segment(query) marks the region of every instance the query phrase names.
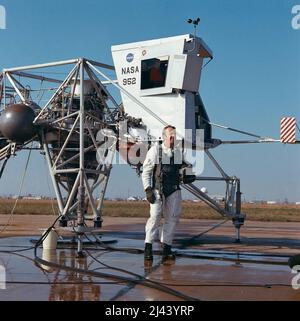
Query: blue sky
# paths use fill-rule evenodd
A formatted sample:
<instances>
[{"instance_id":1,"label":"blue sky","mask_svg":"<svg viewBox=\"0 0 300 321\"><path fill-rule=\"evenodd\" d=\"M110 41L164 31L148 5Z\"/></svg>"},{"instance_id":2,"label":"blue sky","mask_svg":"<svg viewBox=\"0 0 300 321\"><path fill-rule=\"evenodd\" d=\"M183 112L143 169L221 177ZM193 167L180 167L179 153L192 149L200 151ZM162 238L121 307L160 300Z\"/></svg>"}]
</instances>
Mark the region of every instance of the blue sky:
<instances>
[{"instance_id":1,"label":"blue sky","mask_svg":"<svg viewBox=\"0 0 300 321\"><path fill-rule=\"evenodd\" d=\"M247 0L166 0L136 1L56 0L48 1L26 0L0 0L0 5L5 6L7 14L7 30L0 30L0 69L11 67L83 56L103 62L111 64L112 60L110 48L112 45L190 33L194 29L185 21L189 18L201 17L198 35L203 38L213 51L215 59L204 70L201 81L200 92L211 121L278 139L280 118L284 116L296 116L300 125L300 31L291 28L292 10L293 5L300 4L300 0ZM221 146L212 152L227 172L241 178L243 192L246 199L291 200L300 201L300 145L285 145L276 144ZM134 171L124 165L114 166L107 196L114 197L133 195L142 195L142 186ZM38 153L34 153L30 162L28 176L25 182L24 193L45 194L50 193L46 178L47 172L44 161ZM26 151L10 162L0 184L0 194L16 194L26 159ZM224 139L245 138L235 134L230 134L223 130L214 129L213 137ZM221 190L219 186L215 187L208 185L210 193L218 194ZM210 166L205 162L205 174L209 174Z\"/></svg>"}]
</instances>

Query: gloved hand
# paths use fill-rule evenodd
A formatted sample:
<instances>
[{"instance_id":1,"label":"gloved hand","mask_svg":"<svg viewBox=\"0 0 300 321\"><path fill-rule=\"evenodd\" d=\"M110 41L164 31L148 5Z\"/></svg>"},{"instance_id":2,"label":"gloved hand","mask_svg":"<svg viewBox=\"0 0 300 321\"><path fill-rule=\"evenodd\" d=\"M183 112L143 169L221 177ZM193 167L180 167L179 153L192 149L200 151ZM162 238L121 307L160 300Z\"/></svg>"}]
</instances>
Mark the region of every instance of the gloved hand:
<instances>
[{"instance_id":1,"label":"gloved hand","mask_svg":"<svg viewBox=\"0 0 300 321\"><path fill-rule=\"evenodd\" d=\"M146 196L147 200L149 203L154 204L156 199L154 193L154 192L151 187L149 187L144 191L146 192Z\"/></svg>"},{"instance_id":2,"label":"gloved hand","mask_svg":"<svg viewBox=\"0 0 300 321\"><path fill-rule=\"evenodd\" d=\"M183 183L185 184L189 184L195 181L196 177L196 175L183 175Z\"/></svg>"}]
</instances>

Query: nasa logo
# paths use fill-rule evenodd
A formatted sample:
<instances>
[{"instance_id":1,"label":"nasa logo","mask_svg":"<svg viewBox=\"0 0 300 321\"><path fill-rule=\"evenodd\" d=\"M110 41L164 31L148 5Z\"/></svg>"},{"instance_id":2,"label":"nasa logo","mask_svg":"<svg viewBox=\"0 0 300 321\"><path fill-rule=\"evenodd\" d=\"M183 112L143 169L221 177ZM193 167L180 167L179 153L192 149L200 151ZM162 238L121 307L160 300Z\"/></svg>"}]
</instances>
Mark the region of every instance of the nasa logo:
<instances>
[{"instance_id":1,"label":"nasa logo","mask_svg":"<svg viewBox=\"0 0 300 321\"><path fill-rule=\"evenodd\" d=\"M129 62L129 63L133 61L134 57L135 56L131 53L128 53L126 57L127 62Z\"/></svg>"}]
</instances>

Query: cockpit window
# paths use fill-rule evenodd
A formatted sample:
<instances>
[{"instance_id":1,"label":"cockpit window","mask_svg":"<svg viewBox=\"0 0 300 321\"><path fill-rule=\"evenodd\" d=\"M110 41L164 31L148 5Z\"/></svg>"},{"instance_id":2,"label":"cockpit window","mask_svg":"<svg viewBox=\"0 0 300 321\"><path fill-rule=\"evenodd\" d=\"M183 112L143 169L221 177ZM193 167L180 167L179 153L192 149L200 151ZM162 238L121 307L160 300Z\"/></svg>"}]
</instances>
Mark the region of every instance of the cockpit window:
<instances>
[{"instance_id":1,"label":"cockpit window","mask_svg":"<svg viewBox=\"0 0 300 321\"><path fill-rule=\"evenodd\" d=\"M156 88L165 86L167 71L168 67L169 57L165 56L166 57L155 58L144 60L141 61L141 90L146 89Z\"/></svg>"}]
</instances>

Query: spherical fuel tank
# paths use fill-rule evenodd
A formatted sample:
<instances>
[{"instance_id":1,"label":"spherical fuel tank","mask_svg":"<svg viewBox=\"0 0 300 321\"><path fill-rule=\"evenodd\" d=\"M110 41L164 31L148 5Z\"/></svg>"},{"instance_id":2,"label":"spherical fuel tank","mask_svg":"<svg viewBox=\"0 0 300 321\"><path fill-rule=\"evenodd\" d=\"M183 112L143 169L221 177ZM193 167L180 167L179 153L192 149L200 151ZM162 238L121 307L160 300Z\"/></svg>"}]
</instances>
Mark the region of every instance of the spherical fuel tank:
<instances>
[{"instance_id":1,"label":"spherical fuel tank","mask_svg":"<svg viewBox=\"0 0 300 321\"><path fill-rule=\"evenodd\" d=\"M0 116L0 131L5 138L13 142L22 143L32 138L36 134L35 127L33 123L35 116L33 109L27 105L22 103L12 104L7 106Z\"/></svg>"}]
</instances>

